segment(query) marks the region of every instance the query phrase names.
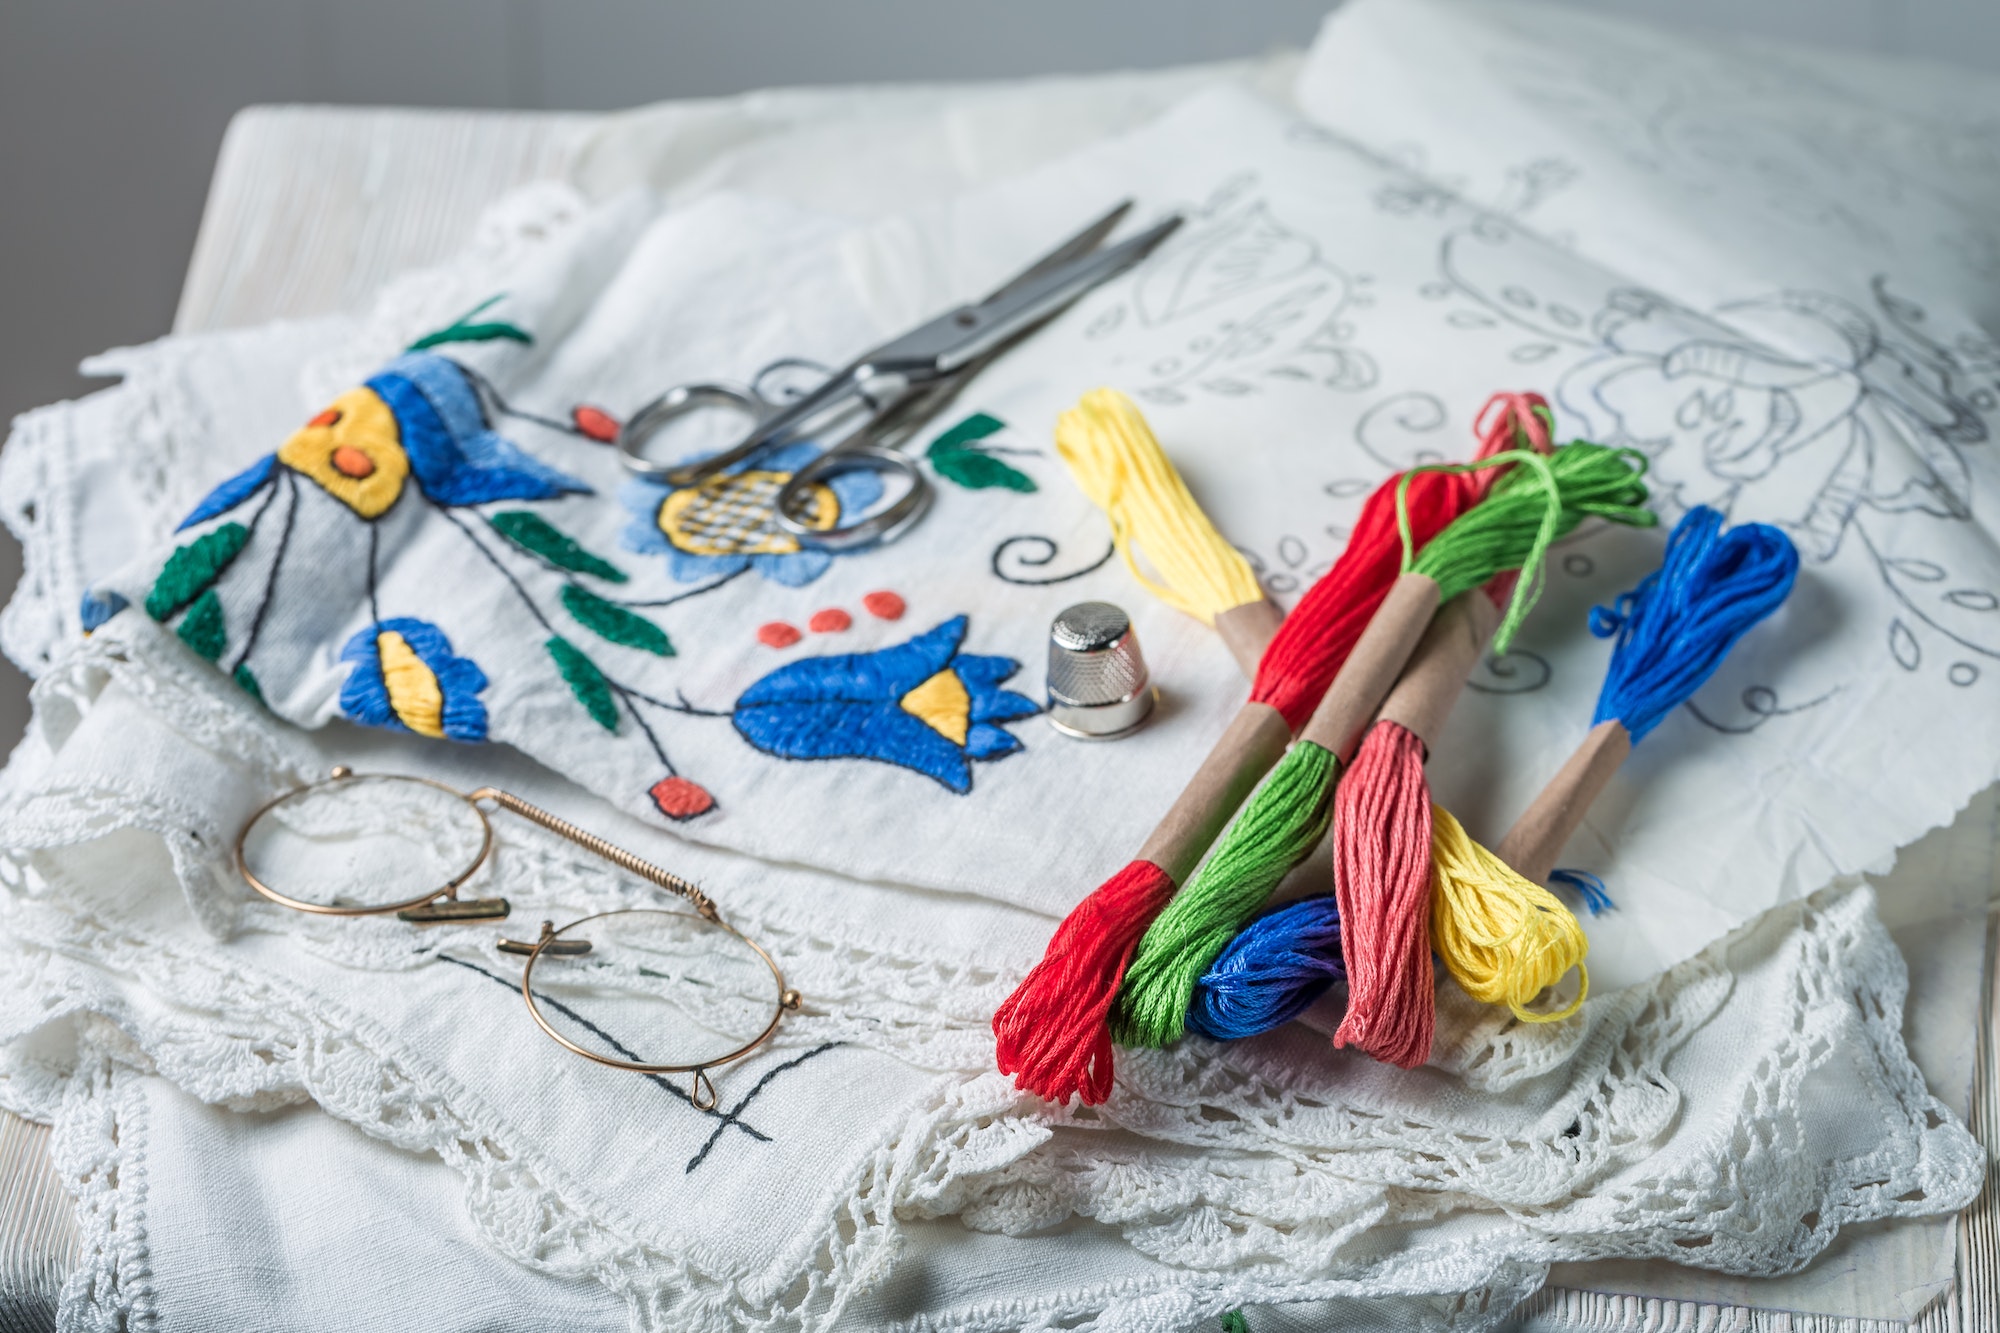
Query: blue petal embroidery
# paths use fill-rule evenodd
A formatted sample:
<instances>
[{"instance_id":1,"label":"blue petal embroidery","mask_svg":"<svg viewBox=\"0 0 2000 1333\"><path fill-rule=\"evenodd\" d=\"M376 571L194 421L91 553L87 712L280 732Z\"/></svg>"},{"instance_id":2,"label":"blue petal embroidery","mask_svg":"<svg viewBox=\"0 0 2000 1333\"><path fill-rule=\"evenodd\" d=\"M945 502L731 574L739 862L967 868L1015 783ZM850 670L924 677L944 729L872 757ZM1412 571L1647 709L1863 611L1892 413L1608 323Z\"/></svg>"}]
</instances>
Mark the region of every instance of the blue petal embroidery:
<instances>
[{"instance_id":1,"label":"blue petal embroidery","mask_svg":"<svg viewBox=\"0 0 2000 1333\"><path fill-rule=\"evenodd\" d=\"M798 759L862 758L890 763L922 773L960 795L971 790L970 761L997 759L1023 748L1021 741L996 724L1040 711L1032 700L998 687L1019 665L1004 657L957 654L969 621L963 614L901 644L874 652L803 659L774 670L744 692L732 713L737 730L755 747L779 757ZM966 741L962 746L901 706L903 696L948 667L968 692L969 712Z\"/></svg>"},{"instance_id":2,"label":"blue petal embroidery","mask_svg":"<svg viewBox=\"0 0 2000 1333\"><path fill-rule=\"evenodd\" d=\"M568 493L591 493L588 484L544 464L486 427L477 402L461 370L446 358L422 352L404 357L365 383L389 405L420 488L433 501L451 508L503 500L549 499Z\"/></svg>"},{"instance_id":3,"label":"blue petal embroidery","mask_svg":"<svg viewBox=\"0 0 2000 1333\"><path fill-rule=\"evenodd\" d=\"M80 618L83 631L87 634L94 631L130 604L125 597L114 591L89 591L82 596L80 608Z\"/></svg>"},{"instance_id":4,"label":"blue petal embroidery","mask_svg":"<svg viewBox=\"0 0 2000 1333\"><path fill-rule=\"evenodd\" d=\"M233 509L270 482L276 465L276 456L274 452L263 457L246 469L218 485L181 521L176 530L182 530Z\"/></svg>"},{"instance_id":5,"label":"blue petal embroidery","mask_svg":"<svg viewBox=\"0 0 2000 1333\"><path fill-rule=\"evenodd\" d=\"M400 634L436 678L443 698L441 721L444 734L451 739L476 742L487 740L487 713L478 695L489 683L482 670L472 660L454 655L449 639L434 625L416 618L398 617L371 624L353 635L342 648L339 659L354 665L341 689L340 702L344 714L357 723L394 730L410 730L395 713L383 673L377 642L379 634L389 630Z\"/></svg>"}]
</instances>

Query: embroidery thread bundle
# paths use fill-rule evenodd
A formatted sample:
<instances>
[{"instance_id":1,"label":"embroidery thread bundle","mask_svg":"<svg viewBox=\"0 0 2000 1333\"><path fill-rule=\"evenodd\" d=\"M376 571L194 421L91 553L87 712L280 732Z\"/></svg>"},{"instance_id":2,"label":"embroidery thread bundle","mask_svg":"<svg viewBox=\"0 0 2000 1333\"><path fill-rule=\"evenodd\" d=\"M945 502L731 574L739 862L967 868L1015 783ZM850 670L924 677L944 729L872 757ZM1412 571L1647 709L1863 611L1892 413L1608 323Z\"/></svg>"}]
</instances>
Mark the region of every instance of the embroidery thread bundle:
<instances>
[{"instance_id":1,"label":"embroidery thread bundle","mask_svg":"<svg viewBox=\"0 0 2000 1333\"><path fill-rule=\"evenodd\" d=\"M1528 1004L1582 959L1587 943L1572 913L1544 888L1556 856L1629 749L1708 680L1737 640L1781 605L1795 581L1800 558L1783 532L1755 522L1725 530L1719 513L1699 506L1685 515L1671 535L1662 566L1609 608L1593 608L1589 628L1600 637L1617 637L1589 735L1492 853L1477 845L1442 807L1433 807L1431 942L1447 969L1476 1000L1504 1004L1526 1021L1551 1021L1576 1011L1588 990L1586 975L1574 1001L1557 1012L1535 1011ZM1200 1031L1225 1040L1267 1031L1300 1015L1343 971L1326 946L1340 940L1341 922L1332 899L1322 896L1294 902L1251 923L1226 949L1198 986L1188 1021Z\"/></svg>"},{"instance_id":2,"label":"embroidery thread bundle","mask_svg":"<svg viewBox=\"0 0 2000 1333\"><path fill-rule=\"evenodd\" d=\"M1435 829L1423 761L1490 634L1499 653L1510 645L1523 598L1517 589L1511 609L1494 631L1490 606L1482 596L1462 595L1442 613L1354 759L1353 770L1336 795L1333 866L1349 992L1349 1006L1333 1039L1336 1046L1353 1045L1400 1067L1413 1068L1429 1059L1436 1018L1430 957L1432 847ZM1560 532L1572 531L1586 514L1643 527L1657 520L1645 506L1644 456L1576 443L1557 452L1548 465L1569 478ZM1540 581L1542 544L1520 567L1531 592ZM1496 487L1496 501L1508 487L1509 478Z\"/></svg>"},{"instance_id":3,"label":"embroidery thread bundle","mask_svg":"<svg viewBox=\"0 0 2000 1333\"><path fill-rule=\"evenodd\" d=\"M1080 903L1058 928L1043 959L995 1014L997 1064L1023 1087L1058 1102L1077 1092L1092 1105L1108 1096L1113 1069L1108 1014L1138 939L1183 881L1254 783L1275 763L1289 738L1344 665L1401 570L1403 528L1426 542L1480 497L1485 475L1434 471L1418 475L1406 489L1396 477L1370 497L1344 553L1292 611L1258 662L1250 699L1136 859ZM1517 436L1546 446L1546 405L1534 396L1500 395L1476 419L1484 436L1481 458L1500 451ZM1124 403L1121 397L1105 392L1099 402Z\"/></svg>"},{"instance_id":4,"label":"embroidery thread bundle","mask_svg":"<svg viewBox=\"0 0 2000 1333\"><path fill-rule=\"evenodd\" d=\"M1118 1001L1117 1032L1127 1044L1165 1045L1182 1035L1196 985L1210 964L1292 868L1309 856L1327 829L1338 792L1355 778L1340 779L1340 759L1352 753L1357 733L1390 691L1378 688L1359 698L1343 697L1344 671L1284 759L1256 795L1192 884L1161 913L1138 950ZM1600 446L1578 443L1559 450L1546 462L1533 453L1499 454L1471 468L1523 461L1494 485L1493 493L1411 557L1412 540L1404 542L1404 569L1362 641L1395 645L1383 654L1387 680L1424 653L1424 645L1456 626L1463 595L1517 567L1537 564L1548 543L1580 522L1585 512L1620 512L1618 490L1635 483L1632 462ZM1511 592L1517 608L1534 597L1533 581ZM1476 662L1477 647L1465 657L1460 677ZM1371 767L1369 792L1380 789Z\"/></svg>"},{"instance_id":5,"label":"embroidery thread bundle","mask_svg":"<svg viewBox=\"0 0 2000 1333\"><path fill-rule=\"evenodd\" d=\"M1217 628L1249 675L1278 625L1281 613L1271 605L1247 560L1213 526L1162 449L1138 407L1119 391L1103 387L1086 394L1076 407L1060 416L1055 433L1056 449L1085 495L1107 515L1115 544L1134 578L1163 602Z\"/></svg>"}]
</instances>

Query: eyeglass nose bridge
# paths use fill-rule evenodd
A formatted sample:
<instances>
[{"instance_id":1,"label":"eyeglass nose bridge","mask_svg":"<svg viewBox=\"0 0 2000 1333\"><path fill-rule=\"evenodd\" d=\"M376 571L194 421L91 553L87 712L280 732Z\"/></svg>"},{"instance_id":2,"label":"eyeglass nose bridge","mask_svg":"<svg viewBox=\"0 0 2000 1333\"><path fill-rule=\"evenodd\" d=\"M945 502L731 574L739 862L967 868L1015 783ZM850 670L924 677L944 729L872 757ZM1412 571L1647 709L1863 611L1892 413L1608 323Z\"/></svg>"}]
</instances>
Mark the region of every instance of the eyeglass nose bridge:
<instances>
[{"instance_id":1,"label":"eyeglass nose bridge","mask_svg":"<svg viewBox=\"0 0 2000 1333\"><path fill-rule=\"evenodd\" d=\"M501 937L495 946L502 952L519 956L534 956L539 952L547 956L572 957L589 954L593 947L589 941L580 939L572 940L558 938L551 920L544 920L541 924L540 937L534 942L519 941Z\"/></svg>"}]
</instances>

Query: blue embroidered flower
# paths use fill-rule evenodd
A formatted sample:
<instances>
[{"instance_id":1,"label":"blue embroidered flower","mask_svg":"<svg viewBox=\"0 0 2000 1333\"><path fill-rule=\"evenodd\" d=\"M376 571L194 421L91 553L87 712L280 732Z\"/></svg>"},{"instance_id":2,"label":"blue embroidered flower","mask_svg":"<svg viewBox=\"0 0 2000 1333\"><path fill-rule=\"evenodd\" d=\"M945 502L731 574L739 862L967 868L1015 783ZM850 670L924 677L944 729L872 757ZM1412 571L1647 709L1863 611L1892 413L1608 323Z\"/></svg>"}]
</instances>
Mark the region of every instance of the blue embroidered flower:
<instances>
[{"instance_id":1,"label":"blue embroidered flower","mask_svg":"<svg viewBox=\"0 0 2000 1333\"><path fill-rule=\"evenodd\" d=\"M181 529L228 512L273 482L281 465L309 479L365 520L374 520L394 505L412 474L420 491L434 503L452 508L501 500L534 500L590 491L588 485L535 459L491 429L477 393L464 368L432 352L412 352L401 357L364 384L341 395L273 452L217 486L180 524Z\"/></svg>"},{"instance_id":2,"label":"blue embroidered flower","mask_svg":"<svg viewBox=\"0 0 2000 1333\"><path fill-rule=\"evenodd\" d=\"M1019 667L1011 658L959 654L969 621L963 614L901 644L869 653L819 657L793 662L766 675L738 698L732 717L739 732L756 748L789 759L863 758L887 762L922 773L961 795L971 789L970 760L995 760L1023 748L1020 741L998 724L1041 711L1033 700L1000 687Z\"/></svg>"},{"instance_id":3,"label":"blue embroidered flower","mask_svg":"<svg viewBox=\"0 0 2000 1333\"><path fill-rule=\"evenodd\" d=\"M361 724L465 741L485 741L487 734L487 713L478 695L489 682L475 662L455 655L447 637L435 625L413 618L393 618L368 626L351 637L341 650L340 660L354 664L341 690L340 703L346 716Z\"/></svg>"},{"instance_id":4,"label":"blue embroidered flower","mask_svg":"<svg viewBox=\"0 0 2000 1333\"><path fill-rule=\"evenodd\" d=\"M626 548L642 554L665 554L670 575L683 583L733 575L754 567L763 577L784 586L801 587L820 577L832 563L833 552L805 545L774 522L775 497L793 475L821 452L815 444L802 442L770 452L755 461L682 488L652 479L635 479L621 490L620 500L636 515L623 536ZM846 515L869 508L881 499L884 487L873 471L854 471L834 476L814 489L811 526L830 530Z\"/></svg>"}]
</instances>

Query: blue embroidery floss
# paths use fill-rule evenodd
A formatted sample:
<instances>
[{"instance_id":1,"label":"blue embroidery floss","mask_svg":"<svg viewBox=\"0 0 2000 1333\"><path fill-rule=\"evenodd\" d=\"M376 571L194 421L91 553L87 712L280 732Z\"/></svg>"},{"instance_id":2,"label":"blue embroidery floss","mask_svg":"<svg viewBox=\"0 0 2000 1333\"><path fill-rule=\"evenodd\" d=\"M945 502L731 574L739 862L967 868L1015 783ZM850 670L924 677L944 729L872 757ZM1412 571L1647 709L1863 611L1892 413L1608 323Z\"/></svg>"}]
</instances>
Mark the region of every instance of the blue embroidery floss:
<instances>
[{"instance_id":1,"label":"blue embroidery floss","mask_svg":"<svg viewBox=\"0 0 2000 1333\"><path fill-rule=\"evenodd\" d=\"M1338 907L1333 895L1318 895L1287 904L1258 916L1229 944L1196 984L1187 1017L1187 1027L1217 1040L1230 1040L1270 1030L1298 1017L1335 982L1344 980Z\"/></svg>"},{"instance_id":2,"label":"blue embroidery floss","mask_svg":"<svg viewBox=\"0 0 2000 1333\"><path fill-rule=\"evenodd\" d=\"M1700 505L1686 513L1671 535L1661 567L1609 607L1594 607L1588 625L1597 638L1615 638L1612 656L1592 723L1618 720L1636 743L1697 691L1743 634L1774 611L1791 592L1800 562L1796 548L1782 530L1753 522L1724 531L1722 514Z\"/></svg>"}]
</instances>

